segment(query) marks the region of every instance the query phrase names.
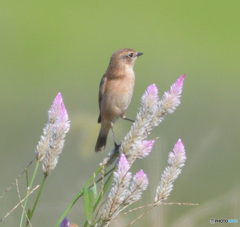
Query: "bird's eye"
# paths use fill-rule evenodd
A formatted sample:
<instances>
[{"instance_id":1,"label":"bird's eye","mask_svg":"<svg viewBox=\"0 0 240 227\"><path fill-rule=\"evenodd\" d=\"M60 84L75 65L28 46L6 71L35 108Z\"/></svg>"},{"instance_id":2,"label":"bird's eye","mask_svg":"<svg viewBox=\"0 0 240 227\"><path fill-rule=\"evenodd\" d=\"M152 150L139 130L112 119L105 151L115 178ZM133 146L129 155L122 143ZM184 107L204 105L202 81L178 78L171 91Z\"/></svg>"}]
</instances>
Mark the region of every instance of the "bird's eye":
<instances>
[{"instance_id":1,"label":"bird's eye","mask_svg":"<svg viewBox=\"0 0 240 227\"><path fill-rule=\"evenodd\" d=\"M129 55L129 57L133 57L133 53L131 53L133 52L129 53L128 57Z\"/></svg>"}]
</instances>

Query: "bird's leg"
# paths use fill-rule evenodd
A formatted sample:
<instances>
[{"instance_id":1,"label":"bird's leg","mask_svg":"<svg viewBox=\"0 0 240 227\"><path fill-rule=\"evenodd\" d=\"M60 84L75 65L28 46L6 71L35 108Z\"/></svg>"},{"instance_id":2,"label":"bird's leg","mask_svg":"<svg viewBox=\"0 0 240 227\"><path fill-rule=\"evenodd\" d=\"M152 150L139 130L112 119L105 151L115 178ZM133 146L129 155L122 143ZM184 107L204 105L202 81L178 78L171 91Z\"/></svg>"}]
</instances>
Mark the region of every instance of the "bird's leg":
<instances>
[{"instance_id":1,"label":"bird's leg","mask_svg":"<svg viewBox=\"0 0 240 227\"><path fill-rule=\"evenodd\" d=\"M111 129L113 137L114 143L115 148L116 147L119 146L116 141L115 133L114 132L113 127L113 123L111 121Z\"/></svg>"},{"instance_id":2,"label":"bird's leg","mask_svg":"<svg viewBox=\"0 0 240 227\"><path fill-rule=\"evenodd\" d=\"M131 119L127 118L125 117L127 116L123 116L122 119L129 121L134 123L135 121Z\"/></svg>"}]
</instances>

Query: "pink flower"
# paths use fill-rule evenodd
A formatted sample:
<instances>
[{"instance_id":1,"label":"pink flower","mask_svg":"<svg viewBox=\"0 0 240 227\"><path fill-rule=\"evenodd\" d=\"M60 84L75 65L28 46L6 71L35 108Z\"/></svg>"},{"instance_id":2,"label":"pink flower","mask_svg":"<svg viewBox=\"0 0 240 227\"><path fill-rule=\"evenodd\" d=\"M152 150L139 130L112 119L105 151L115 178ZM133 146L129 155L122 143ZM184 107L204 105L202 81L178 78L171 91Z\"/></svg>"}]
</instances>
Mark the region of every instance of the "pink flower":
<instances>
[{"instance_id":1,"label":"pink flower","mask_svg":"<svg viewBox=\"0 0 240 227\"><path fill-rule=\"evenodd\" d=\"M175 145L173 149L173 153L172 151L169 155L169 164L179 167L179 168L183 166L185 162L186 158L185 149L183 144L180 138Z\"/></svg>"},{"instance_id":2,"label":"pink flower","mask_svg":"<svg viewBox=\"0 0 240 227\"><path fill-rule=\"evenodd\" d=\"M124 154L122 154L119 161L117 173L121 176L123 176L129 171L130 167L128 162Z\"/></svg>"},{"instance_id":3,"label":"pink flower","mask_svg":"<svg viewBox=\"0 0 240 227\"><path fill-rule=\"evenodd\" d=\"M163 174L162 175L161 180L156 190L155 203L158 203L164 200L166 200L173 188L173 183L178 177L181 172L181 169L184 165L186 158L186 156L184 146L180 138L175 145L172 152L169 153L168 164L168 165L165 169Z\"/></svg>"},{"instance_id":4,"label":"pink flower","mask_svg":"<svg viewBox=\"0 0 240 227\"><path fill-rule=\"evenodd\" d=\"M63 100L60 105L60 109L59 114L56 121L54 125L55 128L58 128L59 132L62 132L60 133L65 134L69 131L70 127L70 123L67 111L63 102Z\"/></svg>"},{"instance_id":5,"label":"pink flower","mask_svg":"<svg viewBox=\"0 0 240 227\"><path fill-rule=\"evenodd\" d=\"M48 112L48 118L50 123L54 123L57 119L57 118L59 115L61 107L61 105L63 102L63 101L61 93L58 93L53 102Z\"/></svg>"},{"instance_id":6,"label":"pink flower","mask_svg":"<svg viewBox=\"0 0 240 227\"><path fill-rule=\"evenodd\" d=\"M137 172L133 178L133 182L141 188L141 191L146 190L146 189L148 185L148 180L147 176L144 172L143 170L139 170L141 171Z\"/></svg>"},{"instance_id":7,"label":"pink flower","mask_svg":"<svg viewBox=\"0 0 240 227\"><path fill-rule=\"evenodd\" d=\"M149 85L142 97L142 104L143 106L146 105L146 104L143 103L147 103L147 107L148 106L152 106L156 105L159 99L158 94L158 90L155 84L151 84L153 85Z\"/></svg>"},{"instance_id":8,"label":"pink flower","mask_svg":"<svg viewBox=\"0 0 240 227\"><path fill-rule=\"evenodd\" d=\"M48 121L43 131L43 135L40 140L37 147L35 152L36 154L37 160L42 161L42 168L45 174L47 175L56 167L60 153L62 152L65 140L64 139L66 135L70 128L70 123L67 111L65 107L61 93L58 93L53 102L48 112Z\"/></svg>"},{"instance_id":9,"label":"pink flower","mask_svg":"<svg viewBox=\"0 0 240 227\"><path fill-rule=\"evenodd\" d=\"M177 80L171 87L170 92L176 95L176 96L180 96L182 92L183 84L185 77L184 73L183 75L180 76Z\"/></svg>"},{"instance_id":10,"label":"pink flower","mask_svg":"<svg viewBox=\"0 0 240 227\"><path fill-rule=\"evenodd\" d=\"M183 75L179 77L175 83L171 86L170 91L164 93L164 94L160 103L161 110L162 112L165 111L168 113L173 113L178 105L180 104L180 97L182 92L184 77L185 79L185 75Z\"/></svg>"},{"instance_id":11,"label":"pink flower","mask_svg":"<svg viewBox=\"0 0 240 227\"><path fill-rule=\"evenodd\" d=\"M137 158L141 159L149 155L151 151L155 141L153 140L146 140L142 141L138 148L136 149L138 149L137 154L138 152L138 156Z\"/></svg>"}]
</instances>

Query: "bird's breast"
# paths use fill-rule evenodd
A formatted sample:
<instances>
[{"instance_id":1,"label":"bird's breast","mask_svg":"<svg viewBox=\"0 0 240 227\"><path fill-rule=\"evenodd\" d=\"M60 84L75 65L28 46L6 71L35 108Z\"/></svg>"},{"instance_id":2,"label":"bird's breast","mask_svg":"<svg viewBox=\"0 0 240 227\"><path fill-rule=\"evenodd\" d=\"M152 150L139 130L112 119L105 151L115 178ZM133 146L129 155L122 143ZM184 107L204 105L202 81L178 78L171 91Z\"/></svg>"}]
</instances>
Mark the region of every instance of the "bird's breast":
<instances>
[{"instance_id":1,"label":"bird's breast","mask_svg":"<svg viewBox=\"0 0 240 227\"><path fill-rule=\"evenodd\" d=\"M128 107L132 97L134 86L135 80L135 76L133 72L131 73L127 73L126 75L112 79L106 81L107 85L106 83L105 91L102 97L101 104L101 117L112 122L115 122L118 118L124 114Z\"/></svg>"}]
</instances>

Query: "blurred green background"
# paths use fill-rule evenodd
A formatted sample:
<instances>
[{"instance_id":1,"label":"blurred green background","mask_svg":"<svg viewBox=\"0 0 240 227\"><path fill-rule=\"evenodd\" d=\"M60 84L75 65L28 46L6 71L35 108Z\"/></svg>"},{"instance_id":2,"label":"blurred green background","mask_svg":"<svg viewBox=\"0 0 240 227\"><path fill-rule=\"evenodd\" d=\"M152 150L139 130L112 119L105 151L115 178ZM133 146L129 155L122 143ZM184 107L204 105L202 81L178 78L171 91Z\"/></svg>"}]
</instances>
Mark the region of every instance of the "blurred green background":
<instances>
[{"instance_id":1,"label":"blurred green background","mask_svg":"<svg viewBox=\"0 0 240 227\"><path fill-rule=\"evenodd\" d=\"M149 157L136 163L133 172L143 169L149 177L150 184L144 195L144 201L138 205L153 201L157 184L167 163L167 157L177 140L181 138L186 147L187 161L182 173L175 183L173 191L167 201L172 202L185 202L200 203L197 207L185 206L162 206L155 209L134 226L208 226L211 218L223 219L230 218L240 219L239 213L240 205L239 193L240 127L240 78L240 2L231 0L174 1L82 1L1 1L0 8L0 149L0 194L6 189L34 156L34 151L47 118L47 111L57 93L61 92L71 120L71 129L67 136L65 146L57 167L47 180L43 193L32 222L33 226L53 226L57 221L67 206L112 147L110 134L107 149L103 154L94 154L94 148L99 128L97 123L98 113L97 101L99 82L108 65L111 54L119 48L128 47L144 53L135 64L136 81L134 95L127 113L128 118L134 118L138 110L141 96L149 84L156 83L160 97L181 74L186 73L181 105L174 114L167 117L163 123L153 131L149 138L154 139L159 136ZM0 201L0 217L2 217L19 201L15 186ZM82 225L84 212L80 200L67 216L71 221ZM120 120L115 124L115 131L119 142L130 129L131 123ZM20 206L0 226L18 226L21 212ZM141 213L137 212L119 219L112 226L125 226ZM18 180L22 198L26 187L25 177ZM43 179L40 170L38 180Z\"/></svg>"}]
</instances>

